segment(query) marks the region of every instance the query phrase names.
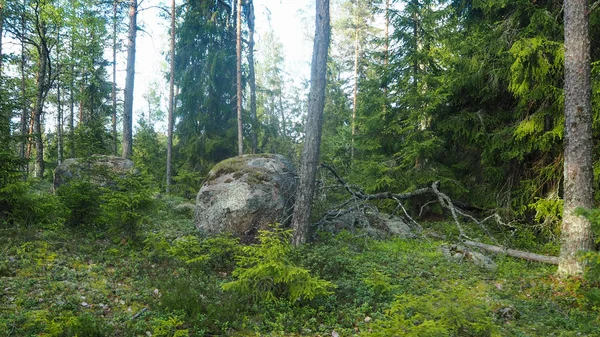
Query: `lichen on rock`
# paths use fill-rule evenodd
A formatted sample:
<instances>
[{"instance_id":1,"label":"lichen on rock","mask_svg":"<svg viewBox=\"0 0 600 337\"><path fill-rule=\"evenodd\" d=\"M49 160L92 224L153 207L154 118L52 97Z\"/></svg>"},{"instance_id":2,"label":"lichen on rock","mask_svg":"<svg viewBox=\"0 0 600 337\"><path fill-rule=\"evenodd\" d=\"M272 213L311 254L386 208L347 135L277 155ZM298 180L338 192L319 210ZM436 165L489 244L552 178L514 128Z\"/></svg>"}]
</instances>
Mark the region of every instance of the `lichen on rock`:
<instances>
[{"instance_id":1,"label":"lichen on rock","mask_svg":"<svg viewBox=\"0 0 600 337\"><path fill-rule=\"evenodd\" d=\"M209 173L196 198L195 224L197 228L210 234L229 232L241 238L243 242L252 242L259 229L267 229L268 225L276 222L286 224L291 216L296 188L296 175L295 170L291 162L281 155L268 154L246 155L225 160L217 164Z\"/></svg>"}]
</instances>

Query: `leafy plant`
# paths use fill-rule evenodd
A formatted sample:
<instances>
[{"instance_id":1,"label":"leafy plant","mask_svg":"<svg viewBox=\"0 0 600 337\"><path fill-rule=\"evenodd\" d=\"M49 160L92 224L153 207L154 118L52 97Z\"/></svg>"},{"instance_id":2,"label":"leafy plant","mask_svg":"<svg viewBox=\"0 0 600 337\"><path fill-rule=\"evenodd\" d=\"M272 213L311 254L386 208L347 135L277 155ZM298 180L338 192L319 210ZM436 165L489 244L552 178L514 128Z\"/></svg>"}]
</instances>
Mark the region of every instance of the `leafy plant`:
<instances>
[{"instance_id":1,"label":"leafy plant","mask_svg":"<svg viewBox=\"0 0 600 337\"><path fill-rule=\"evenodd\" d=\"M309 270L297 266L289 260L292 247L289 241L293 232L283 229L277 224L272 226L272 230L260 230L258 236L260 244L244 247L245 255L240 256L233 274L236 279L223 285L223 289L227 291L235 291L247 296L252 296L255 301L277 301L286 298L290 301L295 301L299 299L312 299L318 295L325 295L331 293L329 289L333 287L332 283L316 277L311 276Z\"/></svg>"}]
</instances>

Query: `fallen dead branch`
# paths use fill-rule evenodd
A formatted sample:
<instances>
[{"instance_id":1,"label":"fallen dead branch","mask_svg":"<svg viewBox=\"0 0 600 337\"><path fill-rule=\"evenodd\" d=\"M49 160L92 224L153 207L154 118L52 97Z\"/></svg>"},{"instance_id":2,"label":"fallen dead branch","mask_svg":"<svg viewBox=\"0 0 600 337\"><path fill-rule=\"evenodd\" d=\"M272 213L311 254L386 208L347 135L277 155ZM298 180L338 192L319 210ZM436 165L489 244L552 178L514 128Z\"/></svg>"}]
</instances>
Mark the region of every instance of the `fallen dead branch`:
<instances>
[{"instance_id":1,"label":"fallen dead branch","mask_svg":"<svg viewBox=\"0 0 600 337\"><path fill-rule=\"evenodd\" d=\"M484 223L490 220L495 220L498 224L511 227L510 224L502 222L500 216L496 213L489 216L480 221L457 206L455 202L448 196L439 190L439 181L432 183L431 187L421 188L408 193L399 193L383 192L372 194L366 193L359 187L348 184L344 179L340 177L333 167L325 163L321 163L321 166L329 171L341 185L352 197L348 200L333 209L326 212L316 225L321 225L331 219L361 209L360 204L365 205L367 201L388 199L396 201L398 205L395 210L402 209L407 219L416 226L419 231L423 231L421 225L410 216L401 202L417 196L428 195L435 197L442 207L448 209L451 213L455 224L459 232L459 241L466 245L484 250L492 253L501 254L536 262L554 264L558 264L558 257L541 255L507 248L498 245L498 243L485 226ZM478 242L469 239L459 221L459 215L476 223L488 236L496 245L491 245ZM368 207L364 205L363 209Z\"/></svg>"},{"instance_id":2,"label":"fallen dead branch","mask_svg":"<svg viewBox=\"0 0 600 337\"><path fill-rule=\"evenodd\" d=\"M493 253L500 254L504 254L509 256L523 259L531 261L544 263L553 264L557 265L559 261L559 257L551 256L541 255L533 253L510 249L499 246L490 245L474 241L469 240L465 240L461 242L466 245L479 248Z\"/></svg>"}]
</instances>

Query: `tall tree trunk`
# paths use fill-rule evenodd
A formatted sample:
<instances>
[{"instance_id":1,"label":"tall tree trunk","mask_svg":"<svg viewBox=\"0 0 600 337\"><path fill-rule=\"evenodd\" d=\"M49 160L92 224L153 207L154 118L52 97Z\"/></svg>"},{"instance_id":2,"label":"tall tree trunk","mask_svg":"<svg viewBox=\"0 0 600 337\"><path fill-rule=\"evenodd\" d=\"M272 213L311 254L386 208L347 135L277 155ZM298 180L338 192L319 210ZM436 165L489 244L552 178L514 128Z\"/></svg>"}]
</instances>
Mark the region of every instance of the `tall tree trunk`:
<instances>
[{"instance_id":1,"label":"tall tree trunk","mask_svg":"<svg viewBox=\"0 0 600 337\"><path fill-rule=\"evenodd\" d=\"M559 260L558 274L562 276L576 275L583 273L583 264L577 258L577 252L583 250L591 250L593 246L593 236L589 220L574 214L576 207L593 208L593 199L592 128L591 97L590 61L590 43L588 23L588 0L573 0L564 2L565 66L565 124L564 147L564 207L561 237L561 248Z\"/></svg>"},{"instance_id":2,"label":"tall tree trunk","mask_svg":"<svg viewBox=\"0 0 600 337\"><path fill-rule=\"evenodd\" d=\"M283 92L281 89L278 96L279 102L279 107L281 118L282 135L285 139L287 136L287 132L286 119L283 102Z\"/></svg>"},{"instance_id":3,"label":"tall tree trunk","mask_svg":"<svg viewBox=\"0 0 600 337\"><path fill-rule=\"evenodd\" d=\"M354 75L353 98L353 106L351 126L351 165L354 161L355 148L354 146L355 142L356 124L357 101L358 91L358 77L359 55L359 30L357 26L355 28L355 44L354 67ZM358 18L355 18L356 22L358 22ZM359 10L355 9L356 13Z\"/></svg>"},{"instance_id":4,"label":"tall tree trunk","mask_svg":"<svg viewBox=\"0 0 600 337\"><path fill-rule=\"evenodd\" d=\"M236 36L236 44L237 66L237 115L238 137L238 152L239 156L243 155L243 136L242 113L242 87L241 52L241 4L242 0L237 0L237 12L236 29L237 27Z\"/></svg>"},{"instance_id":5,"label":"tall tree trunk","mask_svg":"<svg viewBox=\"0 0 600 337\"><path fill-rule=\"evenodd\" d=\"M63 134L62 130L63 122L63 118L61 90L61 83L60 78L57 82L57 123L56 127L57 141L57 162L60 166L63 160ZM57 62L60 62L60 32L57 39ZM60 76L60 65L61 64L57 63L57 76Z\"/></svg>"},{"instance_id":6,"label":"tall tree trunk","mask_svg":"<svg viewBox=\"0 0 600 337\"><path fill-rule=\"evenodd\" d=\"M255 23L254 7L253 0L249 0L248 7L248 26L249 30L248 47L249 78L248 78L250 90L250 106L252 129L251 133L252 141L252 149L254 153L258 152L257 130L258 126L257 119L256 94L256 82L254 58L254 47L255 43L254 39Z\"/></svg>"},{"instance_id":7,"label":"tall tree trunk","mask_svg":"<svg viewBox=\"0 0 600 337\"><path fill-rule=\"evenodd\" d=\"M134 84L135 70L136 46L137 24L137 0L130 0L129 18L128 41L126 76L126 81L124 93L123 127L122 157L126 158L130 158L132 154L132 128L133 102Z\"/></svg>"},{"instance_id":8,"label":"tall tree trunk","mask_svg":"<svg viewBox=\"0 0 600 337\"><path fill-rule=\"evenodd\" d=\"M327 60L330 37L330 23L329 0L316 0L316 25L311 72L311 83L309 95L308 111L303 152L299 175L299 182L292 220L292 227L294 231L291 243L298 245L305 242L307 238L315 184L320 148L322 129L323 112L325 103L325 95Z\"/></svg>"},{"instance_id":9,"label":"tall tree trunk","mask_svg":"<svg viewBox=\"0 0 600 337\"><path fill-rule=\"evenodd\" d=\"M169 193L172 182L172 159L173 137L173 128L174 110L175 106L174 101L174 68L175 46L175 17L176 13L175 0L172 0L171 5L171 30L170 53L170 67L169 90L168 116L167 145L166 181L166 192Z\"/></svg>"},{"instance_id":10,"label":"tall tree trunk","mask_svg":"<svg viewBox=\"0 0 600 337\"><path fill-rule=\"evenodd\" d=\"M75 158L75 148L74 125L75 101L74 93L75 79L74 81L75 71L75 65L73 61L74 57L74 47L73 43L74 39L71 34L70 53L71 65L70 69L69 102L69 114L68 125L69 133L68 137L69 147L69 154L70 158Z\"/></svg>"},{"instance_id":11,"label":"tall tree trunk","mask_svg":"<svg viewBox=\"0 0 600 337\"><path fill-rule=\"evenodd\" d=\"M49 89L48 82L48 69L49 65L48 62L49 52L42 40L38 49L40 61L37 80L36 99L34 109L34 119L33 124L36 155L35 166L35 178L43 178L45 169L44 156L44 150L43 137L41 125L41 117L43 113L43 108L45 96Z\"/></svg>"},{"instance_id":12,"label":"tall tree trunk","mask_svg":"<svg viewBox=\"0 0 600 337\"><path fill-rule=\"evenodd\" d=\"M390 0L386 0L385 15L385 29L384 52L384 65L383 88L384 100L383 107L383 111L385 115L387 108L388 84L388 76L389 54L389 42L390 10Z\"/></svg>"},{"instance_id":13,"label":"tall tree trunk","mask_svg":"<svg viewBox=\"0 0 600 337\"><path fill-rule=\"evenodd\" d=\"M2 0L0 0L0 79L2 78L3 62L2 46L3 28L4 19L3 12L3 5Z\"/></svg>"},{"instance_id":14,"label":"tall tree trunk","mask_svg":"<svg viewBox=\"0 0 600 337\"><path fill-rule=\"evenodd\" d=\"M112 63L112 90L111 94L112 102L112 109L111 113L112 121L112 149L113 155L117 156L117 116L116 77L116 69L117 41L117 11L118 3L116 0L113 4L113 39L112 50L113 54Z\"/></svg>"},{"instance_id":15,"label":"tall tree trunk","mask_svg":"<svg viewBox=\"0 0 600 337\"><path fill-rule=\"evenodd\" d=\"M27 129L28 121L28 117L29 113L27 101L27 81L25 69L26 59L26 54L25 45L23 41L21 41L21 58L20 62L21 82L21 107L20 126L20 130L21 140L19 144L19 153L22 159L28 158L26 150L27 145L28 141L27 142L28 128ZM27 163L28 166L28 160Z\"/></svg>"}]
</instances>

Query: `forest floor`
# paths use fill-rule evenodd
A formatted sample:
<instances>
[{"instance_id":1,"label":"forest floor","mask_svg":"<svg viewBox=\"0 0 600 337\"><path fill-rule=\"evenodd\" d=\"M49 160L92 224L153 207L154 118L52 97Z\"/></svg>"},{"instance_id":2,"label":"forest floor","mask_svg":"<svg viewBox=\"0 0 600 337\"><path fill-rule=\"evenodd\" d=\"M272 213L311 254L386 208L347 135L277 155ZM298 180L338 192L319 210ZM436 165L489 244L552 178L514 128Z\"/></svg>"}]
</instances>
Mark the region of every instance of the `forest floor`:
<instances>
[{"instance_id":1,"label":"forest floor","mask_svg":"<svg viewBox=\"0 0 600 337\"><path fill-rule=\"evenodd\" d=\"M308 299L290 300L286 298L261 300L249 294L239 294L223 290L221 285L233 279L237 255L246 251L230 237L208 240L196 232L189 213L174 210L173 204L165 200L151 217L152 221L140 228L136 239L112 236L100 228L0 228L0 336L376 336L600 336L600 310L588 295L594 286L580 279L559 280L554 275L555 267L501 256L492 256L498 268L492 271L480 268L467 261L451 261L441 253L439 247L444 242L431 239L397 239L375 240L356 233L322 234L317 242L291 251L290 261L335 285L330 294ZM454 226L445 223L425 224L426 230L441 231Z\"/></svg>"}]
</instances>

